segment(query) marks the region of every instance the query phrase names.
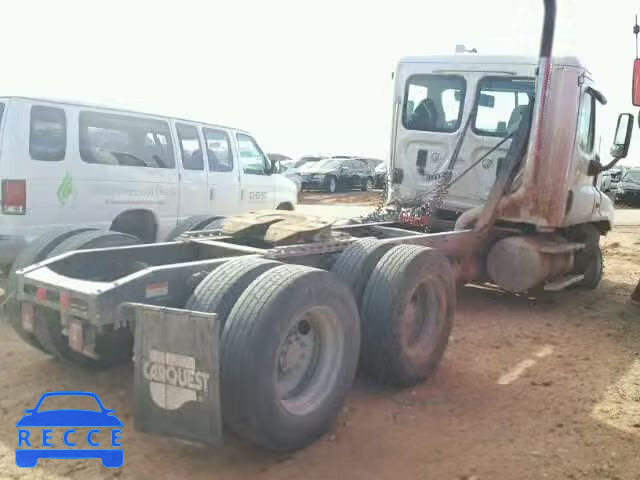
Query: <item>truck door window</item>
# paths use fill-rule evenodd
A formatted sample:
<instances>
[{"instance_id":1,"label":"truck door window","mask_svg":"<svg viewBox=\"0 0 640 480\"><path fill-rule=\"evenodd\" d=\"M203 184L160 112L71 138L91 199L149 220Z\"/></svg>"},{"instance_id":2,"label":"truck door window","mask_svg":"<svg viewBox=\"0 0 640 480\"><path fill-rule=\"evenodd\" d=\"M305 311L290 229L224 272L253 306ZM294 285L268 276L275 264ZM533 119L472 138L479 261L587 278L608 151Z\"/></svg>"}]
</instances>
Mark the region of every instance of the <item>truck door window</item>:
<instances>
[{"instance_id":1,"label":"truck door window","mask_svg":"<svg viewBox=\"0 0 640 480\"><path fill-rule=\"evenodd\" d=\"M270 168L270 164L266 156L262 152L253 138L245 134L237 134L238 143L240 158L240 162L243 169L244 173L258 175L267 175Z\"/></svg>"},{"instance_id":2,"label":"truck door window","mask_svg":"<svg viewBox=\"0 0 640 480\"><path fill-rule=\"evenodd\" d=\"M225 131L211 128L203 128L203 131L207 148L207 154L209 171L225 172L229 172L233 171L233 156L229 136Z\"/></svg>"},{"instance_id":3,"label":"truck door window","mask_svg":"<svg viewBox=\"0 0 640 480\"><path fill-rule=\"evenodd\" d=\"M463 77L444 75L412 75L407 82L405 92L403 112L403 124L405 128L412 130L438 132L454 132L460 127L466 87L466 83Z\"/></svg>"},{"instance_id":4,"label":"truck door window","mask_svg":"<svg viewBox=\"0 0 640 480\"><path fill-rule=\"evenodd\" d=\"M582 98L578 120L577 133L577 140L579 148L585 153L591 153L594 147L595 133L595 100L593 96L587 92L584 92Z\"/></svg>"},{"instance_id":5,"label":"truck door window","mask_svg":"<svg viewBox=\"0 0 640 480\"><path fill-rule=\"evenodd\" d=\"M29 145L30 157L35 160L46 161L59 161L64 159L66 148L66 118L64 109L45 106L32 106L31 111Z\"/></svg>"},{"instance_id":6,"label":"truck door window","mask_svg":"<svg viewBox=\"0 0 640 480\"><path fill-rule=\"evenodd\" d=\"M478 89L479 93L476 98L477 112L473 124L473 129L476 134L486 136L504 137L515 131L520 123L523 113L528 111L530 100L535 94L535 84L533 79L494 77L486 77L479 82Z\"/></svg>"},{"instance_id":7,"label":"truck door window","mask_svg":"<svg viewBox=\"0 0 640 480\"><path fill-rule=\"evenodd\" d=\"M190 125L180 124L176 124L182 157L182 164L184 169L189 170L204 170L203 152L198 134L197 128Z\"/></svg>"}]
</instances>

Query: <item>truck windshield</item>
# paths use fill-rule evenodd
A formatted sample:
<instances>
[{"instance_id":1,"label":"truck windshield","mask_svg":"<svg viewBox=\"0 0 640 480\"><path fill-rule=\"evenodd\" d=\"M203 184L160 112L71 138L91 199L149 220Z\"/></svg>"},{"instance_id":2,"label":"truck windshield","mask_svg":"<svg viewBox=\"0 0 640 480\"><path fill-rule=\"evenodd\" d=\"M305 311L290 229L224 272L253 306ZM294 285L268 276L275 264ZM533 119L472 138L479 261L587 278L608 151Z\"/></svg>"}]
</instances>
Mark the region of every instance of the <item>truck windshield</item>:
<instances>
[{"instance_id":1,"label":"truck windshield","mask_svg":"<svg viewBox=\"0 0 640 480\"><path fill-rule=\"evenodd\" d=\"M413 130L439 132L454 132L459 128L462 115L461 103L463 105L466 86L464 78L460 76L440 75L413 75L408 80L405 91L403 114L403 124L406 129Z\"/></svg>"}]
</instances>

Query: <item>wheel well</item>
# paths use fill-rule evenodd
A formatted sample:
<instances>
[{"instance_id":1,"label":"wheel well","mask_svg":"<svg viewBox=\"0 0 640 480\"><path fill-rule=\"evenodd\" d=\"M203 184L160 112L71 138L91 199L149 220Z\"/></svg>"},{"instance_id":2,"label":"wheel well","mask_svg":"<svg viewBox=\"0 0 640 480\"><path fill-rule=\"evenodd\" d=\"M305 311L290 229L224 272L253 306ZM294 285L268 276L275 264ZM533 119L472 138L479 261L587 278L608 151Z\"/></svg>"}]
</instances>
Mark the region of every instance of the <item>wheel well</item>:
<instances>
[{"instance_id":1,"label":"wheel well","mask_svg":"<svg viewBox=\"0 0 640 480\"><path fill-rule=\"evenodd\" d=\"M601 220L603 221L594 222L593 224L598 231L599 231L601 235L606 235L607 232L611 230L611 224L606 220Z\"/></svg>"},{"instance_id":2,"label":"wheel well","mask_svg":"<svg viewBox=\"0 0 640 480\"><path fill-rule=\"evenodd\" d=\"M277 210L287 210L291 211L294 210L294 207L292 203L290 202L282 202L277 206Z\"/></svg>"},{"instance_id":3,"label":"wheel well","mask_svg":"<svg viewBox=\"0 0 640 480\"><path fill-rule=\"evenodd\" d=\"M145 243L153 243L156 241L157 229L157 222L154 213L148 210L128 210L118 215L111 224L110 230L133 235L137 237Z\"/></svg>"}]
</instances>

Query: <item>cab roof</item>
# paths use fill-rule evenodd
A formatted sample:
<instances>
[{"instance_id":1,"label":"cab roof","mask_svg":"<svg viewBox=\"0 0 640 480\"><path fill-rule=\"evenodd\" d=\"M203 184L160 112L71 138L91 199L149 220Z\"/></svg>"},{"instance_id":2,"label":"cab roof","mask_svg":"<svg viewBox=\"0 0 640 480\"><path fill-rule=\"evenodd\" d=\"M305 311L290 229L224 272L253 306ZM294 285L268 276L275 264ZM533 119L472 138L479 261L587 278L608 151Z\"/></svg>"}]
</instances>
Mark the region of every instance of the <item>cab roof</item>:
<instances>
[{"instance_id":1,"label":"cab roof","mask_svg":"<svg viewBox=\"0 0 640 480\"><path fill-rule=\"evenodd\" d=\"M452 64L478 64L501 65L538 65L539 57L533 56L484 55L469 55L457 54L459 55L425 56L415 56L402 58L398 63L429 63ZM576 57L568 56L552 57L552 64L556 65L571 66L586 69L585 65Z\"/></svg>"}]
</instances>

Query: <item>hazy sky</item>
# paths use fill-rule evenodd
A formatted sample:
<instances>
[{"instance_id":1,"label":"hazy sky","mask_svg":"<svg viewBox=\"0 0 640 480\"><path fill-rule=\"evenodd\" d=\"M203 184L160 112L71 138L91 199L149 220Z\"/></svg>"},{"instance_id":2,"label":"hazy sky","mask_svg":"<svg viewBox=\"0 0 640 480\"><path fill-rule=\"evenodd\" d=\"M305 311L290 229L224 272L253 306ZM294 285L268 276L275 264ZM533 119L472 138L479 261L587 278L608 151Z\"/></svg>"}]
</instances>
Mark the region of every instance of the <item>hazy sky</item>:
<instances>
[{"instance_id":1,"label":"hazy sky","mask_svg":"<svg viewBox=\"0 0 640 480\"><path fill-rule=\"evenodd\" d=\"M394 0L385 2L334 0L316 2L275 0L187 1L22 1L3 2L0 42L2 49L0 93L73 99L172 115L245 128L254 132L264 149L295 156L307 153L361 154L384 158L388 156L392 90L391 73L400 57L410 55L452 54L457 42L476 48L483 54L537 54L542 14L542 0L433 1ZM631 73L635 49L632 28L635 14L640 12L639 0L560 0L555 53L580 56L587 64L610 102L600 113L599 131L603 134L602 153L606 155L618 111L638 112L630 104ZM640 163L640 129L635 126L629 163Z\"/></svg>"}]
</instances>

